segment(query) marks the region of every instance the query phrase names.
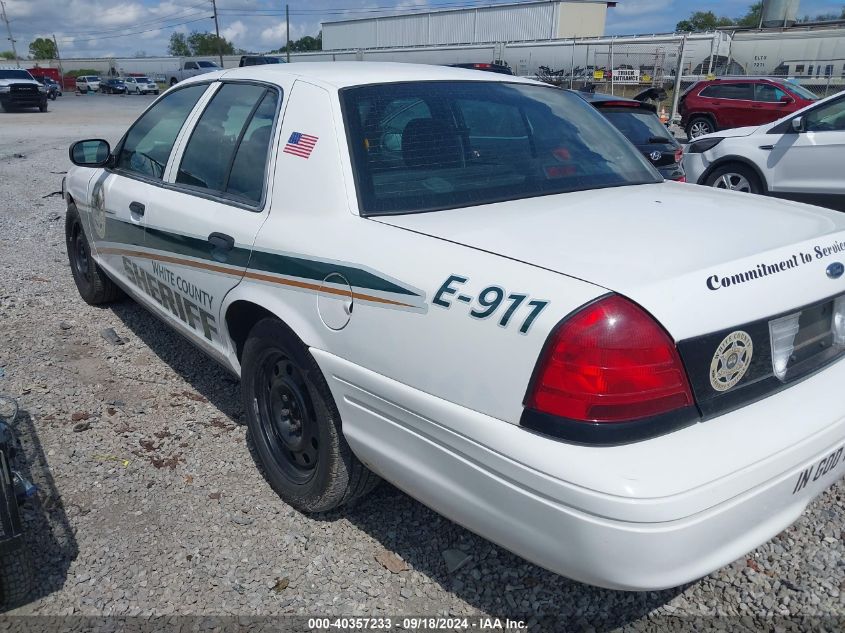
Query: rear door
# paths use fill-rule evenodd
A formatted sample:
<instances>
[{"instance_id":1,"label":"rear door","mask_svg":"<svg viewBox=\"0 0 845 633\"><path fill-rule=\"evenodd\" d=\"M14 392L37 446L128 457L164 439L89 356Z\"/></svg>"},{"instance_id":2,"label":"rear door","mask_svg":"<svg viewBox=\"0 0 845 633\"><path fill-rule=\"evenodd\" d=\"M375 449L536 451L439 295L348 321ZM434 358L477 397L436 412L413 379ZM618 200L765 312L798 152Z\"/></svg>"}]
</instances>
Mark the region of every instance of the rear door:
<instances>
[{"instance_id":1,"label":"rear door","mask_svg":"<svg viewBox=\"0 0 845 633\"><path fill-rule=\"evenodd\" d=\"M771 182L771 191L799 194L811 202L814 195L840 196L840 201L845 200L845 179L843 175L843 158L845 154L845 95L804 112L804 131L799 133L789 132L783 134L770 152L768 163L772 171Z\"/></svg>"},{"instance_id":2,"label":"rear door","mask_svg":"<svg viewBox=\"0 0 845 633\"><path fill-rule=\"evenodd\" d=\"M147 256L144 274L156 288L158 308L189 336L213 351L225 355L228 346L220 336L219 317L223 298L241 279L248 264L255 236L269 213L271 196L269 181L270 165L274 164L278 118L282 99L282 89L267 84L244 82L224 82L215 84L216 91L180 140L176 156L165 177L167 189L147 215L144 245Z\"/></svg>"},{"instance_id":3,"label":"rear door","mask_svg":"<svg viewBox=\"0 0 845 633\"><path fill-rule=\"evenodd\" d=\"M755 124L755 117L757 113L753 108L753 84L746 82L737 82L735 83L726 83L719 86L720 102L718 113L722 127L741 127Z\"/></svg>"},{"instance_id":4,"label":"rear door","mask_svg":"<svg viewBox=\"0 0 845 633\"><path fill-rule=\"evenodd\" d=\"M110 275L127 285L134 286L135 276L131 263L143 255L144 231L147 214L152 213L165 196L162 183L178 137L186 121L209 88L209 84L197 84L174 90L158 101L135 122L114 151L116 163L113 168L103 170L89 183L90 218L88 229L88 238L96 252L100 263Z\"/></svg>"}]
</instances>

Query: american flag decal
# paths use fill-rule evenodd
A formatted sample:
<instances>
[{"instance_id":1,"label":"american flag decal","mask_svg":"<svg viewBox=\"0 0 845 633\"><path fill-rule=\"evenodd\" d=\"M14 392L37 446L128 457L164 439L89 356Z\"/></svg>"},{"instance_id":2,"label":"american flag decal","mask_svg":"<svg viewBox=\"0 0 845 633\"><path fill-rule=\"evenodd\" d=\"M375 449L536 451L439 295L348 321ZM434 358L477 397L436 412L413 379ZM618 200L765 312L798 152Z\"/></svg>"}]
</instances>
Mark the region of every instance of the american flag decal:
<instances>
[{"instance_id":1,"label":"american flag decal","mask_svg":"<svg viewBox=\"0 0 845 633\"><path fill-rule=\"evenodd\" d=\"M295 155L307 159L313 150L318 140L318 137L298 132L293 132L285 146L283 152Z\"/></svg>"}]
</instances>

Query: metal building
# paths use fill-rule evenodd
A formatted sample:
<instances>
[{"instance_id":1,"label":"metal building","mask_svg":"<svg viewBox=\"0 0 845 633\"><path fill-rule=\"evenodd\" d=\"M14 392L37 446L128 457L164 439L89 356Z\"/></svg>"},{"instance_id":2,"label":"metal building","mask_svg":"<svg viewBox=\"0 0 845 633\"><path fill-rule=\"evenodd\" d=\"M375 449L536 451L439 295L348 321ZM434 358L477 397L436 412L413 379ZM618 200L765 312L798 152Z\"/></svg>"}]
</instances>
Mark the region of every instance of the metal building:
<instances>
[{"instance_id":1,"label":"metal building","mask_svg":"<svg viewBox=\"0 0 845 633\"><path fill-rule=\"evenodd\" d=\"M607 8L617 4L603 0L539 0L473 8L432 10L428 12L403 15L326 22L322 23L323 50L364 49L397 47L430 46L547 40L566 38L602 36L604 32Z\"/></svg>"}]
</instances>

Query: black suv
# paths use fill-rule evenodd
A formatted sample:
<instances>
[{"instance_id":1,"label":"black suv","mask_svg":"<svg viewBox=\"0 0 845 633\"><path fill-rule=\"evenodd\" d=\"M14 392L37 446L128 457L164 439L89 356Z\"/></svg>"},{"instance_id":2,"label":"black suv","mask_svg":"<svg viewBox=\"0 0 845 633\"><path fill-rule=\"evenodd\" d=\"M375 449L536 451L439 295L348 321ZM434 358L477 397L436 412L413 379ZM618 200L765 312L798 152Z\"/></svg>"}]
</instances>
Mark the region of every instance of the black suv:
<instances>
[{"instance_id":1,"label":"black suv","mask_svg":"<svg viewBox=\"0 0 845 633\"><path fill-rule=\"evenodd\" d=\"M576 93L596 108L658 169L665 179L686 182L686 177L681 163L683 156L683 148L657 116L655 106L648 103L606 94L579 91Z\"/></svg>"}]
</instances>

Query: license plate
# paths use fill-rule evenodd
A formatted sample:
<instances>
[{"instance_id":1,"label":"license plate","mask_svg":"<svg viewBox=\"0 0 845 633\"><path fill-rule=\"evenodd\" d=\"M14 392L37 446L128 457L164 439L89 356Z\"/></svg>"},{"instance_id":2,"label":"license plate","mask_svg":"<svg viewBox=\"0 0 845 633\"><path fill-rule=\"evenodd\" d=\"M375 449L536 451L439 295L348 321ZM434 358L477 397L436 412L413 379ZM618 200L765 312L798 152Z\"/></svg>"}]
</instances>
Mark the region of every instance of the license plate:
<instances>
[{"instance_id":1,"label":"license plate","mask_svg":"<svg viewBox=\"0 0 845 633\"><path fill-rule=\"evenodd\" d=\"M805 488L810 483L815 482L823 478L829 478L842 469L837 467L844 463L842 459L845 445L832 451L832 452L810 467L802 471L799 475L793 489L792 494L795 495Z\"/></svg>"}]
</instances>

